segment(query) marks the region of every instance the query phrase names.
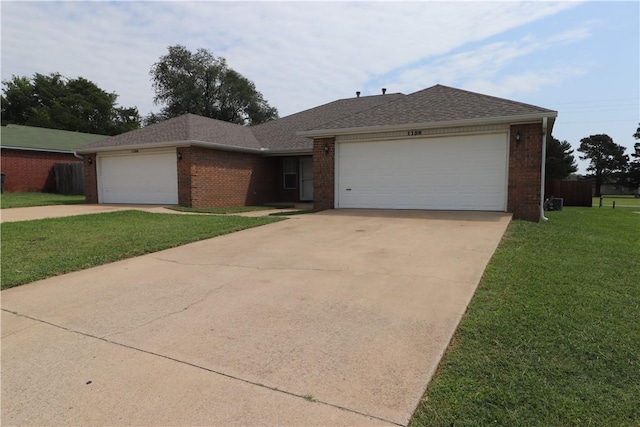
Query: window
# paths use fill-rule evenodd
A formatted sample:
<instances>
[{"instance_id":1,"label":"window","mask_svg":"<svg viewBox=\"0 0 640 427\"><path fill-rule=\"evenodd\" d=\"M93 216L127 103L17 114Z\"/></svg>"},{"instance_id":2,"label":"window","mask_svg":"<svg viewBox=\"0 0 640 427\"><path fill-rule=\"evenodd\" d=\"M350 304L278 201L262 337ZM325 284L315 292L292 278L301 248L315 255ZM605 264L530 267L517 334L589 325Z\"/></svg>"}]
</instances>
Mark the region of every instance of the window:
<instances>
[{"instance_id":1,"label":"window","mask_svg":"<svg viewBox=\"0 0 640 427\"><path fill-rule=\"evenodd\" d=\"M297 188L297 157L288 157L283 159L283 179L284 189L293 189Z\"/></svg>"}]
</instances>

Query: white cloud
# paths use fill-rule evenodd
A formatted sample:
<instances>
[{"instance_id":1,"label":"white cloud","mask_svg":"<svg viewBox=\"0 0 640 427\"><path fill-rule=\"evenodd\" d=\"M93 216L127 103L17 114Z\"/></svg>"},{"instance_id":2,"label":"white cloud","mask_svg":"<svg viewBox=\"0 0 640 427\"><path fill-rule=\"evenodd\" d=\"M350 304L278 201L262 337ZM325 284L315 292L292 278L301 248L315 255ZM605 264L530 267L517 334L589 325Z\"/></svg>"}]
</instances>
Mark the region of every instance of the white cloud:
<instances>
[{"instance_id":1,"label":"white cloud","mask_svg":"<svg viewBox=\"0 0 640 427\"><path fill-rule=\"evenodd\" d=\"M2 2L2 80L18 75L58 72L70 77L84 76L104 89L120 94L119 102L125 106L138 106L142 115L158 108L152 105L153 94L148 71L170 44L183 44L192 50L202 47L227 58L230 66L254 81L266 98L285 115L339 98L352 96L356 90L368 90L378 79L397 70L404 70L396 81L384 81L391 92L411 92L435 83L452 84L470 78L474 70L486 70L474 79L489 85L497 72L523 55L540 48L535 36L530 40L493 42L474 50L442 58L447 53L576 6L568 2L468 2L353 2L349 3L277 2L59 2L52 3ZM570 42L589 36L583 29L558 34L556 42ZM427 67L419 65L436 57L442 57Z\"/></svg>"},{"instance_id":2,"label":"white cloud","mask_svg":"<svg viewBox=\"0 0 640 427\"><path fill-rule=\"evenodd\" d=\"M473 49L435 59L405 70L400 73L397 81L402 90L409 90L417 84L427 86L436 82L448 85L463 87L467 89L498 96L506 96L530 93L550 85L556 86L567 79L585 73L584 69L569 65L558 65L550 67L547 62L529 60L526 64L527 71L512 71L504 77L505 70L524 57L550 49L555 49L559 43L569 44L589 37L590 33L587 28L576 28L557 34L551 34L541 39L529 34L518 40L493 42Z\"/></svg>"}]
</instances>

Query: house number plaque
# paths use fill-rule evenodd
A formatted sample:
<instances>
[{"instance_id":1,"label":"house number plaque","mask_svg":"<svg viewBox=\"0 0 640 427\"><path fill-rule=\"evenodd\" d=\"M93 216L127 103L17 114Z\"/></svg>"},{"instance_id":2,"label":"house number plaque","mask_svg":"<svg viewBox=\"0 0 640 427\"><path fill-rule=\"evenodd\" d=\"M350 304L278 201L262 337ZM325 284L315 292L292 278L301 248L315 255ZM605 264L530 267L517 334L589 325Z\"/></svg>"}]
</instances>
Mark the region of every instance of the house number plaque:
<instances>
[{"instance_id":1,"label":"house number plaque","mask_svg":"<svg viewBox=\"0 0 640 427\"><path fill-rule=\"evenodd\" d=\"M408 132L407 130L407 135L410 136L415 136L422 135L422 131L420 130L409 130Z\"/></svg>"}]
</instances>

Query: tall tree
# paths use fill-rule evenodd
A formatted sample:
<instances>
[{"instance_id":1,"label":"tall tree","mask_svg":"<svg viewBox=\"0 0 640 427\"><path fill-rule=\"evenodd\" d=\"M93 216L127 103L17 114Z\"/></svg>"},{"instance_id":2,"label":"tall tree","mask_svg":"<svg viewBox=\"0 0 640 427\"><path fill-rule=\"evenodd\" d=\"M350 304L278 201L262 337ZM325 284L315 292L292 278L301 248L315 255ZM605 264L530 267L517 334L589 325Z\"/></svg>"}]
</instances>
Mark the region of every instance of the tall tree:
<instances>
[{"instance_id":1,"label":"tall tree","mask_svg":"<svg viewBox=\"0 0 640 427\"><path fill-rule=\"evenodd\" d=\"M583 138L578 151L585 154L579 157L583 160L590 160L590 164L587 170L592 172L595 179L595 188L596 196L600 196L602 184L620 179L625 172L628 165L628 156L624 154L625 147L617 144L613 141L611 137L605 134L598 134Z\"/></svg>"},{"instance_id":2,"label":"tall tree","mask_svg":"<svg viewBox=\"0 0 640 427\"><path fill-rule=\"evenodd\" d=\"M577 167L570 143L566 141L561 141L552 136L547 141L546 161L545 170L546 171L545 175L547 180L565 179L572 173L577 172Z\"/></svg>"},{"instance_id":3,"label":"tall tree","mask_svg":"<svg viewBox=\"0 0 640 427\"><path fill-rule=\"evenodd\" d=\"M640 123L636 131L633 135L634 138L639 141L634 144L634 152L630 155L634 160L629 163L629 168L628 177L629 183L637 189L640 190ZM636 195L640 194L636 190Z\"/></svg>"},{"instance_id":4,"label":"tall tree","mask_svg":"<svg viewBox=\"0 0 640 427\"><path fill-rule=\"evenodd\" d=\"M158 105L164 105L159 114L150 114L144 122L148 124L189 113L245 125L252 125L262 123L278 117L277 110L269 105L252 82L228 66L224 58L214 56L208 49L198 49L194 54L182 45L168 47L168 53L160 58L151 68L150 74L155 92L154 102Z\"/></svg>"},{"instance_id":5,"label":"tall tree","mask_svg":"<svg viewBox=\"0 0 640 427\"><path fill-rule=\"evenodd\" d=\"M11 80L2 82L4 86L2 98L2 124L17 124L98 134L115 135L140 127L141 118L136 107L126 108L116 106L117 94L107 93L92 82L81 77L74 79L66 79L58 73L47 75L36 73L33 78L13 76Z\"/></svg>"}]
</instances>

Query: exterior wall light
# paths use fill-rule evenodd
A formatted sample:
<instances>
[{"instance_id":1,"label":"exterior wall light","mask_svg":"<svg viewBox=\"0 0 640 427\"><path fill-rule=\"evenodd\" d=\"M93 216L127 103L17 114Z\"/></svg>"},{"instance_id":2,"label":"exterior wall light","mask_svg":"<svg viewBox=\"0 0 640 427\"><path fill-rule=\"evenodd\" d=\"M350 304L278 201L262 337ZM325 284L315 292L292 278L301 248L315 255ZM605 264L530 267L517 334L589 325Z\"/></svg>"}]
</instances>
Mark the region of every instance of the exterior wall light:
<instances>
[{"instance_id":1,"label":"exterior wall light","mask_svg":"<svg viewBox=\"0 0 640 427\"><path fill-rule=\"evenodd\" d=\"M515 138L515 139L518 144L521 140L521 136L520 132L517 132Z\"/></svg>"},{"instance_id":2,"label":"exterior wall light","mask_svg":"<svg viewBox=\"0 0 640 427\"><path fill-rule=\"evenodd\" d=\"M180 152L177 153L177 158L178 160L182 160L182 153Z\"/></svg>"},{"instance_id":3,"label":"exterior wall light","mask_svg":"<svg viewBox=\"0 0 640 427\"><path fill-rule=\"evenodd\" d=\"M328 144L325 144L323 148L324 154L327 155L328 155L328 154L330 150L330 148Z\"/></svg>"},{"instance_id":4,"label":"exterior wall light","mask_svg":"<svg viewBox=\"0 0 640 427\"><path fill-rule=\"evenodd\" d=\"M87 160L88 164L92 164L93 163L92 159L93 158L89 156L88 158L87 156Z\"/></svg>"}]
</instances>

